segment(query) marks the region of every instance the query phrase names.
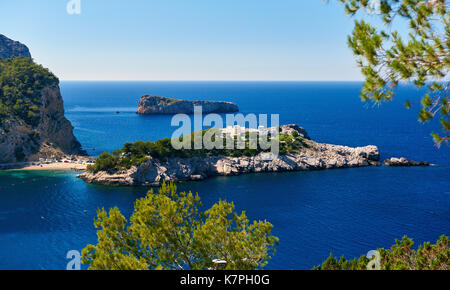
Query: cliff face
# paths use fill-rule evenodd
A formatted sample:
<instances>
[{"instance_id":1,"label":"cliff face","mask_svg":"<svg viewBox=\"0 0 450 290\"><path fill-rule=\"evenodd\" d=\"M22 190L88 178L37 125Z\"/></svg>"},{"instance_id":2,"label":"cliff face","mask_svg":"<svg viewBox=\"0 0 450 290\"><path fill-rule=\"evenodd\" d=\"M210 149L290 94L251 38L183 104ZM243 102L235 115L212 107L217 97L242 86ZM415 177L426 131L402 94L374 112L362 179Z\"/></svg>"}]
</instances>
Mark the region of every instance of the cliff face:
<instances>
[{"instance_id":1,"label":"cliff face","mask_svg":"<svg viewBox=\"0 0 450 290\"><path fill-rule=\"evenodd\" d=\"M202 112L206 114L211 113L231 113L239 111L238 107L235 103L216 101L192 101L169 98L150 95L142 96L138 105L137 113L146 115L147 114L194 114L194 106L202 106Z\"/></svg>"},{"instance_id":2,"label":"cliff face","mask_svg":"<svg viewBox=\"0 0 450 290\"><path fill-rule=\"evenodd\" d=\"M59 158L67 154L86 155L73 134L73 128L70 122L64 116L63 100L61 96L57 78L47 70L36 64L30 59L16 56L30 56L26 46L8 39L0 35L0 55L8 60L0 60L0 163L9 163L25 161L34 161L40 158ZM15 73L2 74L3 70Z\"/></svg>"},{"instance_id":3,"label":"cliff face","mask_svg":"<svg viewBox=\"0 0 450 290\"><path fill-rule=\"evenodd\" d=\"M29 50L28 47L21 43L10 39L1 34L0 35L0 59L5 59L11 57L18 57L20 56L32 58Z\"/></svg>"},{"instance_id":4,"label":"cliff face","mask_svg":"<svg viewBox=\"0 0 450 290\"><path fill-rule=\"evenodd\" d=\"M41 121L37 129L40 132L42 140L51 142L58 148L67 153L74 154L78 154L83 153L80 144L73 133L73 127L69 120L65 119L63 100L61 95L59 86L53 86L44 88L42 92L42 96Z\"/></svg>"},{"instance_id":5,"label":"cliff face","mask_svg":"<svg viewBox=\"0 0 450 290\"><path fill-rule=\"evenodd\" d=\"M295 130L301 136L305 137L304 141L307 146L297 153L283 155L273 160L265 160L262 156L231 158L233 157L213 157L182 159L178 158L171 158L165 161L152 158L139 166L116 174L108 174L107 172L85 173L78 177L90 183L108 185L135 186L139 185L158 186L164 182L198 181L214 176L233 176L250 173L274 172L303 171L345 168L372 166L379 166L379 149L375 146L370 146L354 148L327 144L321 144L310 140L305 130L297 125L281 126L282 132Z\"/></svg>"}]
</instances>

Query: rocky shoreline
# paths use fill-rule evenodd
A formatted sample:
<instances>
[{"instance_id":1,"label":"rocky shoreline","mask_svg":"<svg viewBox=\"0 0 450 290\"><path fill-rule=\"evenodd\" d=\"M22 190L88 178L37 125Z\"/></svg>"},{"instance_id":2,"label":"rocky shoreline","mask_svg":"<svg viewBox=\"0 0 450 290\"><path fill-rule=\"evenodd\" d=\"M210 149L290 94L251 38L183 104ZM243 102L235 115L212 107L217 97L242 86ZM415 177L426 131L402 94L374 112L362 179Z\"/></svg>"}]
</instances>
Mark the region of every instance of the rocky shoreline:
<instances>
[{"instance_id":1,"label":"rocky shoreline","mask_svg":"<svg viewBox=\"0 0 450 290\"><path fill-rule=\"evenodd\" d=\"M305 171L374 166L380 166L380 155L377 146L370 146L354 148L343 146L318 143L305 138L304 142L306 146L301 151L280 156L273 160L265 160L261 154L253 157L222 157L216 156L200 158L199 157L186 159L178 158L172 158L162 161L152 158L136 167L113 174L102 172L92 173L88 172L77 176L88 183L115 186L158 186L165 182L199 181L216 176L234 176L251 173ZM295 125L281 126L281 128L295 129L300 134L307 135L304 129Z\"/></svg>"}]
</instances>

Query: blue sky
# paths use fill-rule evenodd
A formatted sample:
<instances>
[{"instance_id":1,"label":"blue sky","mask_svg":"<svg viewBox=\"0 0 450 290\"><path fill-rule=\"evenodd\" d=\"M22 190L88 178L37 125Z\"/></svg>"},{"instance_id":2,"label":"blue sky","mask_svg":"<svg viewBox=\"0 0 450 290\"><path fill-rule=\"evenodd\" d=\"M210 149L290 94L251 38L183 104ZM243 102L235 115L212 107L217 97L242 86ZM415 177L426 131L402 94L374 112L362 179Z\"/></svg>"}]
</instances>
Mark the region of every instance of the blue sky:
<instances>
[{"instance_id":1,"label":"blue sky","mask_svg":"<svg viewBox=\"0 0 450 290\"><path fill-rule=\"evenodd\" d=\"M134 0L130 1L116 0L81 0L82 10L81 15L69 15L66 11L67 0L0 0L0 33L28 45L35 60L47 67L63 80L300 80L305 81L348 80L360 80L361 76L346 42L347 36L352 30L354 20L345 14L342 5L333 0L328 3L318 0L238 0Z\"/></svg>"}]
</instances>

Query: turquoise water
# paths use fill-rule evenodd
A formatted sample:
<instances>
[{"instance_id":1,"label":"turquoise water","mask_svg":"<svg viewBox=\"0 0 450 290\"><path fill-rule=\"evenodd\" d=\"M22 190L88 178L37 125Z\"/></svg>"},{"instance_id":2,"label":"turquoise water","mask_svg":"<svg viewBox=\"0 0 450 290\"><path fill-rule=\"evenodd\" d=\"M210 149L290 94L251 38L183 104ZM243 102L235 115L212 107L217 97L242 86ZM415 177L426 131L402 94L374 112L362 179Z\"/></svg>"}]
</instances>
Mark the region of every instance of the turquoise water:
<instances>
[{"instance_id":1,"label":"turquoise water","mask_svg":"<svg viewBox=\"0 0 450 290\"><path fill-rule=\"evenodd\" d=\"M441 234L450 235L450 152L448 146L437 150L429 136L430 131L438 128L433 124L423 125L416 123L417 115L402 106L404 99L421 95L412 87L402 87L395 102L376 107L364 105L358 99L360 83L336 83L174 82L63 82L61 87L66 109L66 115L73 123L77 137L90 154L94 155L121 147L125 142L139 140L154 140L171 135L170 116L139 116L134 113L141 94L151 94L192 99L226 100L236 102L244 113L278 113L282 124L297 123L306 128L311 137L317 141L354 146L373 144L379 146L383 157L404 156L412 159L429 161L438 165L430 168L390 168L386 167L274 174L256 174L226 178L220 177L201 182L181 184L179 189L197 191L207 207L222 198L234 202L239 210L245 210L251 219L266 219L274 224L274 234L281 239L276 254L269 264L269 269L308 269L326 259L330 252L351 257L362 255L375 248L390 246L395 239L407 235L419 242L436 240ZM131 214L134 201L146 193L146 188L112 188L87 184L76 178L76 172L2 172L0 176L0 269L65 269L67 262L65 255L70 249L81 250L85 245L97 241L92 221L98 208L118 206L127 217Z\"/></svg>"}]
</instances>

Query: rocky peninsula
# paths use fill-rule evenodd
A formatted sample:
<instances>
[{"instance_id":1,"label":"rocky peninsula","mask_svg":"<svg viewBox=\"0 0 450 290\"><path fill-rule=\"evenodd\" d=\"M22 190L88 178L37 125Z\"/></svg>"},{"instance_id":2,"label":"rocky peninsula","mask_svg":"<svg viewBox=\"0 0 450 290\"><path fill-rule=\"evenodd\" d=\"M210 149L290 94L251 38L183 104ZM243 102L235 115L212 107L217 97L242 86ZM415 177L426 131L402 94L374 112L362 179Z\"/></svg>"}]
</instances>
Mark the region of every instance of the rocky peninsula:
<instances>
[{"instance_id":1,"label":"rocky peninsula","mask_svg":"<svg viewBox=\"0 0 450 290\"><path fill-rule=\"evenodd\" d=\"M39 160L40 158L49 159L61 158L67 155L86 155L73 133L73 128L69 120L65 119L63 101L60 91L58 78L48 70L33 62L27 47L0 34L0 163L16 163Z\"/></svg>"},{"instance_id":2,"label":"rocky peninsula","mask_svg":"<svg viewBox=\"0 0 450 290\"><path fill-rule=\"evenodd\" d=\"M143 95L139 101L137 113L142 115L161 114L194 114L194 106L202 106L202 113L230 113L239 112L239 107L235 104L230 102L214 101L193 101L170 98L151 95Z\"/></svg>"},{"instance_id":3,"label":"rocky peninsula","mask_svg":"<svg viewBox=\"0 0 450 290\"><path fill-rule=\"evenodd\" d=\"M87 172L78 176L84 181L95 184L118 186L158 186L165 182L197 181L216 176L235 176L250 173L301 171L319 170L373 166L379 166L380 155L377 146L370 146L353 148L344 146L317 143L309 138L305 130L297 125L285 125L280 128L281 134L293 134L302 140L303 145L300 150L282 155L273 160L265 160L262 153L255 156L227 157L223 156L215 156L184 158L168 158L161 160L151 156L143 163L125 170L118 171L113 173L104 171L94 172Z\"/></svg>"}]
</instances>

